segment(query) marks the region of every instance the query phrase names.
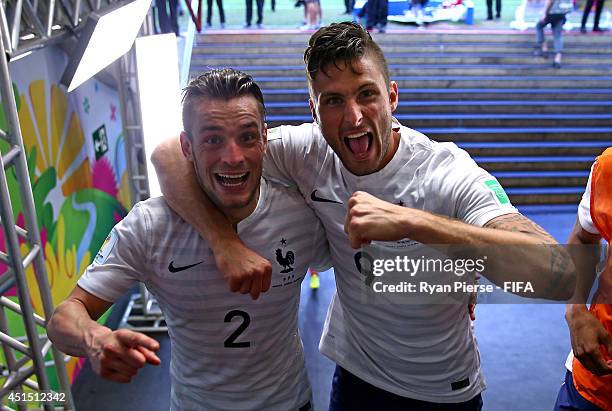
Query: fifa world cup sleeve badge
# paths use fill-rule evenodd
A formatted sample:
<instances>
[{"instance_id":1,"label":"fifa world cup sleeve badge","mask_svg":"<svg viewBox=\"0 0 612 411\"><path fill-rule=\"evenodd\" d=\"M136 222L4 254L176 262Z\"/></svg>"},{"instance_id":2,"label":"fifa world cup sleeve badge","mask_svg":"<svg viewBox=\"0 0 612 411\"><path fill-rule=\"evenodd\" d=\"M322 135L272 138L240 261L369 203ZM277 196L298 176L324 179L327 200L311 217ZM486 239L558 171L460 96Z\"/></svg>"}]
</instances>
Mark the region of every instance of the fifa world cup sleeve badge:
<instances>
[{"instance_id":1,"label":"fifa world cup sleeve badge","mask_svg":"<svg viewBox=\"0 0 612 411\"><path fill-rule=\"evenodd\" d=\"M105 240L97 254L94 260L95 264L104 264L107 260L111 252L119 239L114 227Z\"/></svg>"}]
</instances>

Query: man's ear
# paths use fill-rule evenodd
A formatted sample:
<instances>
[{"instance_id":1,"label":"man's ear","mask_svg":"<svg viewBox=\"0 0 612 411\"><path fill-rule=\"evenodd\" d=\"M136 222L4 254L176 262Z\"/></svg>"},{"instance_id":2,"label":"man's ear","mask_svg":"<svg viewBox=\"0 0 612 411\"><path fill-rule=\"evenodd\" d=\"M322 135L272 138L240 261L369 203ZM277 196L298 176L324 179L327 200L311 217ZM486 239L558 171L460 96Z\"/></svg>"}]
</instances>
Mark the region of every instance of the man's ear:
<instances>
[{"instance_id":1,"label":"man's ear","mask_svg":"<svg viewBox=\"0 0 612 411\"><path fill-rule=\"evenodd\" d=\"M262 137L263 141L264 153L266 152L267 148L267 144L268 140L267 138L268 128L267 123L264 123L263 126L263 130Z\"/></svg>"},{"instance_id":2,"label":"man's ear","mask_svg":"<svg viewBox=\"0 0 612 411\"><path fill-rule=\"evenodd\" d=\"M392 113L396 110L399 102L399 93L397 84L394 80L390 82L389 95L389 99Z\"/></svg>"},{"instance_id":3,"label":"man's ear","mask_svg":"<svg viewBox=\"0 0 612 411\"><path fill-rule=\"evenodd\" d=\"M318 123L318 119L316 111L316 107L314 102L312 98L309 98L309 105L311 112L312 117L314 122L317 123Z\"/></svg>"},{"instance_id":4,"label":"man's ear","mask_svg":"<svg viewBox=\"0 0 612 411\"><path fill-rule=\"evenodd\" d=\"M180 139L181 147L183 154L189 161L193 161L193 147L191 139L190 139L185 131L182 131L180 135Z\"/></svg>"}]
</instances>

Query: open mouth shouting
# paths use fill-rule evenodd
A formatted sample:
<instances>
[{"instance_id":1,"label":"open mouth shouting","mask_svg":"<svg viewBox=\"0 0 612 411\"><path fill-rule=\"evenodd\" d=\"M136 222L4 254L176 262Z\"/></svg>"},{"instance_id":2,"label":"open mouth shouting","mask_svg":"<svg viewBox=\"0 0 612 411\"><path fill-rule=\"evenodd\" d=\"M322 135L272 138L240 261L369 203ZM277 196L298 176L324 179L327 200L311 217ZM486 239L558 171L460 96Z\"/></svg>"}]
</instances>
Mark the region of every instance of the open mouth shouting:
<instances>
[{"instance_id":1,"label":"open mouth shouting","mask_svg":"<svg viewBox=\"0 0 612 411\"><path fill-rule=\"evenodd\" d=\"M357 160L362 160L367 158L370 152L372 146L373 138L373 134L370 132L357 132L344 137L344 143L348 148L350 152L354 155Z\"/></svg>"}]
</instances>

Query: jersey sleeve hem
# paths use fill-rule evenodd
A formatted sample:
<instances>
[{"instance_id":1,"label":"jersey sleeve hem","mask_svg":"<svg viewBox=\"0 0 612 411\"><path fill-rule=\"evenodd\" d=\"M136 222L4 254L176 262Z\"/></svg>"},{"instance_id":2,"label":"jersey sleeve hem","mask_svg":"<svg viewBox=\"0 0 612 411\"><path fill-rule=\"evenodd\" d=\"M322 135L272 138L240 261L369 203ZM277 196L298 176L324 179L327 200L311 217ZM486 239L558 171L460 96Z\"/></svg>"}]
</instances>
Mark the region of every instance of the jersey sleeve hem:
<instances>
[{"instance_id":1,"label":"jersey sleeve hem","mask_svg":"<svg viewBox=\"0 0 612 411\"><path fill-rule=\"evenodd\" d=\"M101 299L111 303L115 303L124 293L114 293L107 288L102 287L98 287L87 280L86 278L82 277L77 283L78 286L87 292Z\"/></svg>"},{"instance_id":2,"label":"jersey sleeve hem","mask_svg":"<svg viewBox=\"0 0 612 411\"><path fill-rule=\"evenodd\" d=\"M594 165L592 165L585 191L582 197L578 207L578 220L582 228L586 231L592 234L598 235L599 231L593 222L591 215L591 194L590 196L591 188L592 176Z\"/></svg>"},{"instance_id":3,"label":"jersey sleeve hem","mask_svg":"<svg viewBox=\"0 0 612 411\"><path fill-rule=\"evenodd\" d=\"M482 227L490 221L495 218L508 214L518 214L519 212L514 206L503 209L499 209L488 211L476 217L471 224L477 226Z\"/></svg>"},{"instance_id":4,"label":"jersey sleeve hem","mask_svg":"<svg viewBox=\"0 0 612 411\"><path fill-rule=\"evenodd\" d=\"M584 221L584 219L579 216L579 220L581 228L593 235L598 235L600 234L598 229L593 225L586 221Z\"/></svg>"}]
</instances>

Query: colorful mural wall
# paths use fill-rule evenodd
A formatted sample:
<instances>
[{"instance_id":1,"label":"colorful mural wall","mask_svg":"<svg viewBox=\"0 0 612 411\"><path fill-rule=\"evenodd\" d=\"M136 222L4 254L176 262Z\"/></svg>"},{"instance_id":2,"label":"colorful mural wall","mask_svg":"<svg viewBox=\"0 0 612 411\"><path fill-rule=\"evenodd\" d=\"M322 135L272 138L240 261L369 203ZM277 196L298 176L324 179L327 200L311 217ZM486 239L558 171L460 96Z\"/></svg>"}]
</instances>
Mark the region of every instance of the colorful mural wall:
<instances>
[{"instance_id":1,"label":"colorful mural wall","mask_svg":"<svg viewBox=\"0 0 612 411\"><path fill-rule=\"evenodd\" d=\"M10 64L10 70L16 94L19 117L37 214L37 222L41 232L45 263L54 305L62 301L74 287L80 275L95 256L111 228L126 215L131 205L118 93L111 88L95 79L91 79L68 95L58 84L67 62L65 54L58 48L50 47ZM15 220L23 226L22 206L14 173L10 170L7 174ZM35 312L42 314L42 305L32 268L26 273ZM71 382L79 371L82 360L72 359L67 366ZM24 336L20 318L11 318L11 334ZM0 139L0 151L6 152L9 145ZM0 129L6 129L6 121L3 114L0 118ZM5 250L3 233L0 229L0 249ZM56 387L55 372L49 372L52 383ZM0 275L6 272L7 267L0 263ZM5 294L16 300L14 289ZM22 252L27 252L26 245L22 243Z\"/></svg>"}]
</instances>

